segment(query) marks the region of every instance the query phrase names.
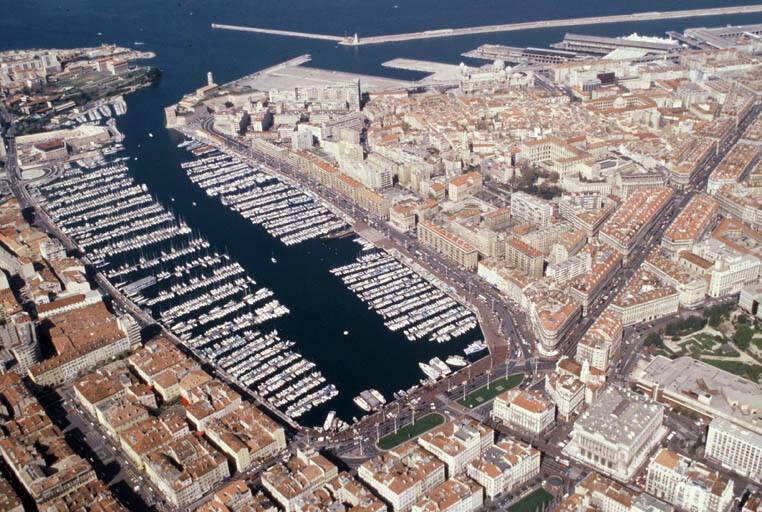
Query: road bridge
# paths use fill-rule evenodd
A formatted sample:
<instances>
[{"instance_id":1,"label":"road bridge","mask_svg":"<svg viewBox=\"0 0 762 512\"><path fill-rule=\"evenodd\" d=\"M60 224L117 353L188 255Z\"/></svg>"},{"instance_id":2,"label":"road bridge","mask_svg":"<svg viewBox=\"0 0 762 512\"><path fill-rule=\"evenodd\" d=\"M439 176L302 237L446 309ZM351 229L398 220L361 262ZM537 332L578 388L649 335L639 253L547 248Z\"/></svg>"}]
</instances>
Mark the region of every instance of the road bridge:
<instances>
[{"instance_id":1,"label":"road bridge","mask_svg":"<svg viewBox=\"0 0 762 512\"><path fill-rule=\"evenodd\" d=\"M352 36L340 36L303 32L212 23L212 28L217 29L241 31L330 41L349 46L355 46L401 42L424 39L461 36L535 29L619 23L626 23L656 20L690 18L739 14L749 14L762 13L762 4L666 11L653 11L628 14L535 21L457 28L446 28L406 33L364 37Z\"/></svg>"}]
</instances>

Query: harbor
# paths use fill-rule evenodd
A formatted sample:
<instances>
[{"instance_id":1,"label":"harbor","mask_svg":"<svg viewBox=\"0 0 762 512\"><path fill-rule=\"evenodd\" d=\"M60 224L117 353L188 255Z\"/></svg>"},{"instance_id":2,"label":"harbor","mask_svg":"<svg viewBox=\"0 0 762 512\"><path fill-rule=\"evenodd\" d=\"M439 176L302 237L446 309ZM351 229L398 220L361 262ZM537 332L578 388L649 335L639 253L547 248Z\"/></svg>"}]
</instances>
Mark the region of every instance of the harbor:
<instances>
[{"instance_id":1,"label":"harbor","mask_svg":"<svg viewBox=\"0 0 762 512\"><path fill-rule=\"evenodd\" d=\"M386 333L383 343L405 344L416 354L408 361L388 360L394 368L408 368L402 379L386 381L365 372L346 379L347 368L329 367L323 372L324 362L333 358L310 344L291 319L290 301L282 300L273 288L260 284L241 262L211 241L174 211L175 197L163 204L129 172L138 159L125 157L122 143L103 148L99 156L75 163L31 189L33 196L64 234L76 244L116 289L217 369L222 376L255 394L286 416L306 425L324 425L330 412L329 430L339 430L385 403L386 397L398 397L432 380L417 363L448 359L464 366L463 350L478 335L477 322L473 314L428 280L360 237L345 238L349 222L311 196L265 172L198 141L182 140L177 148L192 158L179 165L189 184L257 230L281 249L270 248L266 259L272 270L289 261L288 251L328 250L332 259L325 258L324 276L343 289L354 306L368 307L362 299L373 300L376 321ZM387 281L404 275L404 283L415 283L412 294L367 279L364 258L375 254L375 276ZM364 334L365 327L355 327L351 319L336 318L351 328L336 332L336 337L349 342ZM337 273L343 273L355 282L347 284Z\"/></svg>"}]
</instances>

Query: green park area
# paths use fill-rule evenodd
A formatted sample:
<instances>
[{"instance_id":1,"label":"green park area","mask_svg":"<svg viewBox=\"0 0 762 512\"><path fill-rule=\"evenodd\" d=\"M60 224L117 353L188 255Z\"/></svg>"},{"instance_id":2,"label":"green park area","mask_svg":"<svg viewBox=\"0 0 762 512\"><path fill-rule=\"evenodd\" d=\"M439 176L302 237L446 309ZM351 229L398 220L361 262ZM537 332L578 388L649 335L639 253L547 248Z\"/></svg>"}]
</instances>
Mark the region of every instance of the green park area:
<instances>
[{"instance_id":1,"label":"green park area","mask_svg":"<svg viewBox=\"0 0 762 512\"><path fill-rule=\"evenodd\" d=\"M491 400L500 394L519 385L523 379L523 374L514 374L506 377L496 379L490 382L488 386L486 385L472 392L464 397L457 402L465 407L472 408L479 406Z\"/></svg>"},{"instance_id":2,"label":"green park area","mask_svg":"<svg viewBox=\"0 0 762 512\"><path fill-rule=\"evenodd\" d=\"M539 488L508 508L508 512L540 512L544 511L546 506L553 500L553 496L549 492L542 488Z\"/></svg>"},{"instance_id":3,"label":"green park area","mask_svg":"<svg viewBox=\"0 0 762 512\"><path fill-rule=\"evenodd\" d=\"M695 315L669 323L660 333L651 333L646 339L645 344L653 353L671 358L688 356L759 383L762 372L762 324L757 320L740 311L733 304L721 304L707 309L702 316Z\"/></svg>"},{"instance_id":4,"label":"green park area","mask_svg":"<svg viewBox=\"0 0 762 512\"><path fill-rule=\"evenodd\" d=\"M379 439L377 446L383 450L388 450L393 448L422 434L427 431L444 423L445 420L443 416L437 413L432 413L416 419L415 423L407 425L399 429L396 433L390 434Z\"/></svg>"}]
</instances>

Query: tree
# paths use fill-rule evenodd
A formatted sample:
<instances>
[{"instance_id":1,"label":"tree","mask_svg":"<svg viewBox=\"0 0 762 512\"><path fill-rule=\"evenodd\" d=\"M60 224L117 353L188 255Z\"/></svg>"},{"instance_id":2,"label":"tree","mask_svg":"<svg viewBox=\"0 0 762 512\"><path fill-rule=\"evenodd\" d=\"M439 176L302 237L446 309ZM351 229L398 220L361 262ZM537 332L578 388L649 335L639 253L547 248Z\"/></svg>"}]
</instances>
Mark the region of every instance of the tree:
<instances>
[{"instance_id":1,"label":"tree","mask_svg":"<svg viewBox=\"0 0 762 512\"><path fill-rule=\"evenodd\" d=\"M738 324L743 325L745 325L749 324L749 318L744 314L739 314L739 317L738 315L737 320Z\"/></svg>"},{"instance_id":2,"label":"tree","mask_svg":"<svg viewBox=\"0 0 762 512\"><path fill-rule=\"evenodd\" d=\"M750 343L753 336L753 330L749 326L745 325L740 325L737 329L733 336L733 342L739 349L744 350L748 349Z\"/></svg>"},{"instance_id":3,"label":"tree","mask_svg":"<svg viewBox=\"0 0 762 512\"><path fill-rule=\"evenodd\" d=\"M646 346L651 346L662 347L663 343L662 337L658 333L652 332L646 338L644 342Z\"/></svg>"}]
</instances>

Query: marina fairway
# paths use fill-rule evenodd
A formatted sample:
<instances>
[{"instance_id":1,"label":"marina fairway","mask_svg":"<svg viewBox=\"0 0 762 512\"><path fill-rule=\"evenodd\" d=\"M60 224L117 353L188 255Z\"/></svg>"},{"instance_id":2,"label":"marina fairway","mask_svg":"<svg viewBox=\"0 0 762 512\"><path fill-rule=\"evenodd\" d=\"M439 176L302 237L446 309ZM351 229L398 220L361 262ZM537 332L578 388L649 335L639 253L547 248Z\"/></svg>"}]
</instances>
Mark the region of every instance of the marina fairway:
<instances>
[{"instance_id":1,"label":"marina fairway","mask_svg":"<svg viewBox=\"0 0 762 512\"><path fill-rule=\"evenodd\" d=\"M443 416L437 413L431 413L418 419L415 423L407 425L401 428L395 433L380 438L377 444L378 448L385 450L390 450L403 443L415 438L424 433L442 424L445 420Z\"/></svg>"},{"instance_id":2,"label":"marina fairway","mask_svg":"<svg viewBox=\"0 0 762 512\"><path fill-rule=\"evenodd\" d=\"M495 398L496 396L521 384L524 378L524 374L513 374L509 376L496 379L489 384L472 392L462 399L458 400L459 404L465 407L472 408L482 405Z\"/></svg>"}]
</instances>

